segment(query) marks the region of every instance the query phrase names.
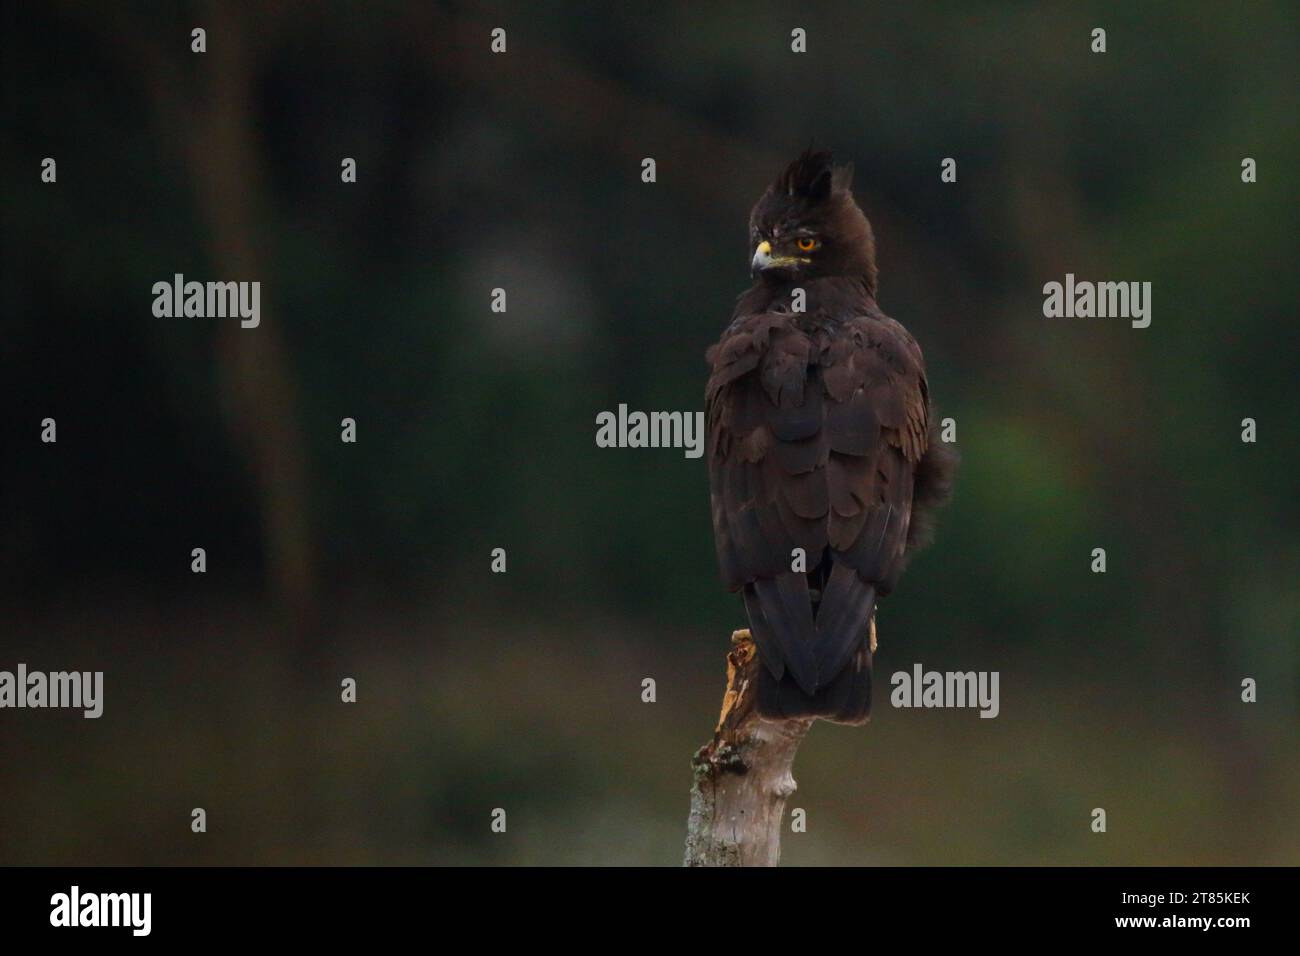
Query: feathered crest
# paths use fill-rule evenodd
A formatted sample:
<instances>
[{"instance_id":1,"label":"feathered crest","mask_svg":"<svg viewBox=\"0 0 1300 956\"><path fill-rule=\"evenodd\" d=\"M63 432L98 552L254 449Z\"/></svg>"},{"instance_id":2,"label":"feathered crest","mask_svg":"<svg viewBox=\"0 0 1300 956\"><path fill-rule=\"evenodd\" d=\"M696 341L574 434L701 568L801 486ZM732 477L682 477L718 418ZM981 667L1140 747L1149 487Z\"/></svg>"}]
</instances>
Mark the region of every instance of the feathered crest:
<instances>
[{"instance_id":1,"label":"feathered crest","mask_svg":"<svg viewBox=\"0 0 1300 956\"><path fill-rule=\"evenodd\" d=\"M772 186L772 192L801 197L814 202L827 198L834 192L847 190L851 184L852 165L837 168L833 166L833 156L830 150L820 150L810 146L782 172Z\"/></svg>"}]
</instances>

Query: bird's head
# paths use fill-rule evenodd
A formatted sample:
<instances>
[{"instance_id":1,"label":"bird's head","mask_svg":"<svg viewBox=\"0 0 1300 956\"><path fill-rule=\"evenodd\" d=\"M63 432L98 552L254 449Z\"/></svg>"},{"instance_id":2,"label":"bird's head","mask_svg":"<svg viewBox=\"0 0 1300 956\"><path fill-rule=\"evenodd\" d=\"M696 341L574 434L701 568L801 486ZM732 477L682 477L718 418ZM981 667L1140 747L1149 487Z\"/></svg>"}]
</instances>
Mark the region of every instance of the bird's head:
<instances>
[{"instance_id":1,"label":"bird's head","mask_svg":"<svg viewBox=\"0 0 1300 956\"><path fill-rule=\"evenodd\" d=\"M864 278L872 295L876 286L874 239L870 224L851 195L852 166L833 167L831 152L808 150L783 170L755 205L750 218L751 273L768 281L789 282L824 276L852 276Z\"/></svg>"}]
</instances>

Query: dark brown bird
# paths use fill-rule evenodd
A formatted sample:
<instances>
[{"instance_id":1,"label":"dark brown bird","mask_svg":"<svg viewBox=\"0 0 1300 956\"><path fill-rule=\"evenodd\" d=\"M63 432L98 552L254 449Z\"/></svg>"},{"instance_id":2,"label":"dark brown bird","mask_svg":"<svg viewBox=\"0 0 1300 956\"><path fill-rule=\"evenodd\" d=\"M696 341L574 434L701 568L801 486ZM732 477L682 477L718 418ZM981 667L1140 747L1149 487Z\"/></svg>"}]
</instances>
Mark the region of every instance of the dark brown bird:
<instances>
[{"instance_id":1,"label":"dark brown bird","mask_svg":"<svg viewBox=\"0 0 1300 956\"><path fill-rule=\"evenodd\" d=\"M850 193L851 167L833 167L829 152L809 150L784 170L756 204L749 221L754 285L739 298L731 323L707 355L712 370L705 393L714 534L723 575L730 590L742 592L760 659L757 701L760 713L773 718L816 716L844 723L862 723L870 713L872 648L867 637L877 601L891 592L909 555L925 542L931 529L928 514L948 497L956 458L942 442L930 443L931 410L921 349L905 328L882 312L875 301L877 274L872 228Z\"/></svg>"}]
</instances>

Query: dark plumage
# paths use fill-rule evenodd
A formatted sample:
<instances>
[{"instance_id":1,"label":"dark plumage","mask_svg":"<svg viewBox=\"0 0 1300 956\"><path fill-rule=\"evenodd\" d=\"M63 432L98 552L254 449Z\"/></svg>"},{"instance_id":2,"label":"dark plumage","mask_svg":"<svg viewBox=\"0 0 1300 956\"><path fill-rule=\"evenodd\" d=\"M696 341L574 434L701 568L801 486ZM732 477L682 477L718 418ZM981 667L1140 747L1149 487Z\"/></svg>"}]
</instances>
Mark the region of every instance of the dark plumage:
<instances>
[{"instance_id":1,"label":"dark plumage","mask_svg":"<svg viewBox=\"0 0 1300 956\"><path fill-rule=\"evenodd\" d=\"M712 369L705 395L714 532L723 576L730 589L742 592L761 662L757 699L760 712L771 717L817 716L845 723L862 723L869 715L871 696L869 626L877 600L891 592L910 553L929 540L930 513L948 497L956 459L946 445L931 441L931 412L921 348L902 326L882 313L874 300L877 279L872 228L850 194L851 169L832 167L830 153L809 151L787 167L759 200L750 218L755 283L739 300L731 323L707 356ZM806 571L793 570L795 547L806 554ZM804 292L804 312L796 311L797 290Z\"/></svg>"}]
</instances>

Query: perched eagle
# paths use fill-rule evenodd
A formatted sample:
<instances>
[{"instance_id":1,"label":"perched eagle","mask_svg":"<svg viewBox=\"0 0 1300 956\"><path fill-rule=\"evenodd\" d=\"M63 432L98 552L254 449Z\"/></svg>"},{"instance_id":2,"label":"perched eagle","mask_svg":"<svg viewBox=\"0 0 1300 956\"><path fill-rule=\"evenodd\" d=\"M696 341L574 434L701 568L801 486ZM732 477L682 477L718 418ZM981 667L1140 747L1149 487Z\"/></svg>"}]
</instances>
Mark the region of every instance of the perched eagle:
<instances>
[{"instance_id":1,"label":"perched eagle","mask_svg":"<svg viewBox=\"0 0 1300 956\"><path fill-rule=\"evenodd\" d=\"M742 592L761 661L756 699L760 714L776 718L816 716L847 724L865 722L871 705L871 647L867 637L877 601L891 592L909 555L929 537L931 512L948 497L956 458L943 443L931 440L931 410L921 349L904 327L883 313L876 303L877 276L872 228L850 193L851 167L833 167L829 152L809 150L785 169L755 205L749 222L754 285L740 297L730 324L706 356L712 370L705 394L713 526L721 569L729 589Z\"/></svg>"}]
</instances>

